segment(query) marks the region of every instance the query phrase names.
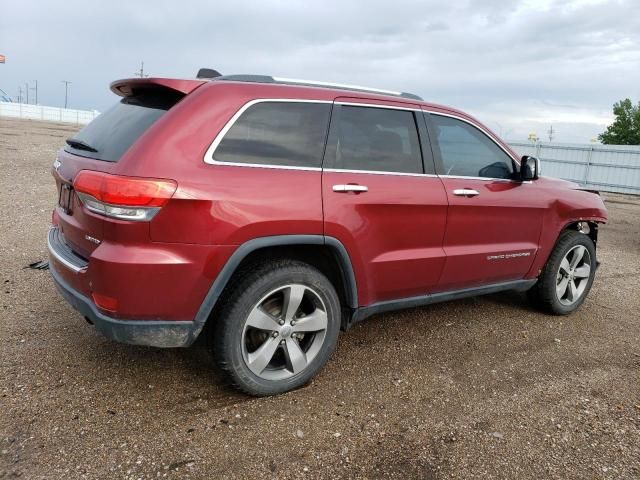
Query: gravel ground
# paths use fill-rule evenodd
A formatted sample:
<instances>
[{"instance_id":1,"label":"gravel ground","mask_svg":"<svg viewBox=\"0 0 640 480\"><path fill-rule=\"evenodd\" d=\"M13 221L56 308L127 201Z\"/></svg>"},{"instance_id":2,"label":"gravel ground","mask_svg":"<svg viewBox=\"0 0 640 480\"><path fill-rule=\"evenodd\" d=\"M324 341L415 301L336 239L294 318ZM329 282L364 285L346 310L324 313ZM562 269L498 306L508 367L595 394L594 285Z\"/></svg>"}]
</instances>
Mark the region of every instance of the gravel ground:
<instances>
[{"instance_id":1,"label":"gravel ground","mask_svg":"<svg viewBox=\"0 0 640 480\"><path fill-rule=\"evenodd\" d=\"M262 477L299 478L640 478L640 197L606 195L611 221L600 233L599 257L603 262L590 295L580 310L567 318L550 317L532 310L520 294L506 293L377 316L341 335L336 353L326 368L305 388L274 398L255 399L238 394L223 383L203 348L166 350L128 346L105 340L65 303L57 293L47 272L23 268L29 263L46 257L45 237L55 196L50 170L57 149L76 128L58 124L0 119L0 245L0 279L2 286L0 317L0 478L241 478Z\"/></svg>"}]
</instances>

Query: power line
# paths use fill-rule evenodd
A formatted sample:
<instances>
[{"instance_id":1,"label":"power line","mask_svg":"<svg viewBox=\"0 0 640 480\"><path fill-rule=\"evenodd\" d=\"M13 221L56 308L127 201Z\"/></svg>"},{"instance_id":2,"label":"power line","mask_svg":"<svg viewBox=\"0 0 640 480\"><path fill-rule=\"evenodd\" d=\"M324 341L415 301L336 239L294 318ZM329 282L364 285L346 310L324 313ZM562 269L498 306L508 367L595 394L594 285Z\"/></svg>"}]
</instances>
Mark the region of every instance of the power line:
<instances>
[{"instance_id":1,"label":"power line","mask_svg":"<svg viewBox=\"0 0 640 480\"><path fill-rule=\"evenodd\" d=\"M68 103L68 86L73 82L64 80L61 82L65 84L65 98L64 107L66 110Z\"/></svg>"}]
</instances>

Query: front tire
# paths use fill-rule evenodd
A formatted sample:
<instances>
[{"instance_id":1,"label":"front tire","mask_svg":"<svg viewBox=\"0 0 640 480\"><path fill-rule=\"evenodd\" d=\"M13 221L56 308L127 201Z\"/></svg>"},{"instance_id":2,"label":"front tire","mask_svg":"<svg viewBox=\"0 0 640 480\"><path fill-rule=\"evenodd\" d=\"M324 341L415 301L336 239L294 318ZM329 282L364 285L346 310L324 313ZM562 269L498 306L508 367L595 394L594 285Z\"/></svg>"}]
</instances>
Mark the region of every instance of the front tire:
<instances>
[{"instance_id":1,"label":"front tire","mask_svg":"<svg viewBox=\"0 0 640 480\"><path fill-rule=\"evenodd\" d=\"M325 365L336 346L340 323L340 305L337 293L331 283L321 272L307 264L298 261L284 260L266 263L236 279L232 285L223 307L210 334L210 345L213 354L221 368L236 387L248 394L259 396L279 394L299 387L305 384Z\"/></svg>"},{"instance_id":2,"label":"front tire","mask_svg":"<svg viewBox=\"0 0 640 480\"><path fill-rule=\"evenodd\" d=\"M591 288L594 279L596 268L596 252L594 243L588 235L571 230L562 233L543 270L536 285L528 293L530 299L534 305L543 310L556 315L566 315L576 310L584 301Z\"/></svg>"}]
</instances>

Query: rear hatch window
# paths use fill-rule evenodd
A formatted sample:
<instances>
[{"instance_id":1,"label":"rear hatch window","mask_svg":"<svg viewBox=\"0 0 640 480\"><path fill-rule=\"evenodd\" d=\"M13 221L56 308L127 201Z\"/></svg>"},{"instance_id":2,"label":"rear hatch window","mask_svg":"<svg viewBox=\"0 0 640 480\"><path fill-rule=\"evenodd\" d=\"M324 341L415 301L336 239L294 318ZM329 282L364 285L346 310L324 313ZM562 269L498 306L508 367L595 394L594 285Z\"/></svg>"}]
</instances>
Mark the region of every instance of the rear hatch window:
<instances>
[{"instance_id":1,"label":"rear hatch window","mask_svg":"<svg viewBox=\"0 0 640 480\"><path fill-rule=\"evenodd\" d=\"M67 141L66 151L75 155L111 162L117 162L126 151L170 108L185 95L177 92L149 92L148 94L126 97L103 113Z\"/></svg>"}]
</instances>

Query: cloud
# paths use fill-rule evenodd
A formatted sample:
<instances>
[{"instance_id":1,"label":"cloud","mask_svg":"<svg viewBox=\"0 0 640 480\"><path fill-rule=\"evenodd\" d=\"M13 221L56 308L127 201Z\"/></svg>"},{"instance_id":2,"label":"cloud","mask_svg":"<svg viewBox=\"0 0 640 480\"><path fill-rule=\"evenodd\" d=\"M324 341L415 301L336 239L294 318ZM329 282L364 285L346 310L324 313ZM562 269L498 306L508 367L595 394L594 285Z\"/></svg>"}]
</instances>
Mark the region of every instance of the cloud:
<instances>
[{"instance_id":1,"label":"cloud","mask_svg":"<svg viewBox=\"0 0 640 480\"><path fill-rule=\"evenodd\" d=\"M540 136L552 121L560 141L587 141L601 131L611 116L611 104L621 98L640 99L640 20L634 0L580 1L527 0L507 2L497 0L454 2L396 0L392 2L377 0L357 2L286 2L281 0L218 2L199 1L97 2L73 0L46 2L23 0L16 15L0 17L0 53L7 55L7 63L0 66L0 88L15 96L19 85L38 79L40 103L60 105L64 98L63 80L72 80L70 101L73 107L103 109L115 100L107 86L113 79L132 76L143 59L150 75L190 77L202 66L213 67L224 73L260 73L364 85L415 92L430 101L451 105L468 111L495 128L510 132L509 138L524 138L535 128Z\"/></svg>"}]
</instances>

